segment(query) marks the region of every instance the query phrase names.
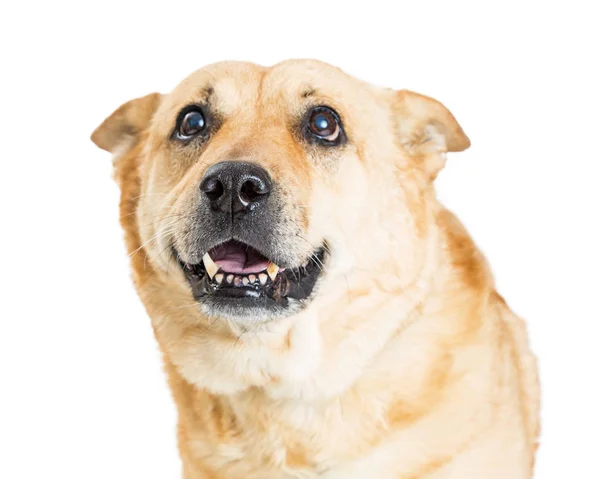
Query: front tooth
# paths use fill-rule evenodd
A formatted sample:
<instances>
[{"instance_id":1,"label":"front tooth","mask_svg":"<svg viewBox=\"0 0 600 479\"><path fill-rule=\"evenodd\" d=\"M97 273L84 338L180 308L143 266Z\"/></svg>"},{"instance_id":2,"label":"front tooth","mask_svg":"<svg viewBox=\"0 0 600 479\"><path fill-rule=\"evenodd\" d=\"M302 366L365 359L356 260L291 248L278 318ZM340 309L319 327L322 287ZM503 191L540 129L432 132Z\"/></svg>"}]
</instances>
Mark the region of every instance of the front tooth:
<instances>
[{"instance_id":1,"label":"front tooth","mask_svg":"<svg viewBox=\"0 0 600 479\"><path fill-rule=\"evenodd\" d=\"M248 277L243 277L242 280L243 285L248 285L249 281Z\"/></svg>"},{"instance_id":2,"label":"front tooth","mask_svg":"<svg viewBox=\"0 0 600 479\"><path fill-rule=\"evenodd\" d=\"M218 271L219 269L218 265L213 261L208 252L203 256L203 260L205 268L210 278L212 279Z\"/></svg>"},{"instance_id":3,"label":"front tooth","mask_svg":"<svg viewBox=\"0 0 600 479\"><path fill-rule=\"evenodd\" d=\"M234 281L234 285L236 286L240 286L241 282L241 280L240 276L235 276Z\"/></svg>"},{"instance_id":4,"label":"front tooth","mask_svg":"<svg viewBox=\"0 0 600 479\"><path fill-rule=\"evenodd\" d=\"M220 273L215 275L215 278L218 284L221 284L224 278L224 274Z\"/></svg>"},{"instance_id":5,"label":"front tooth","mask_svg":"<svg viewBox=\"0 0 600 479\"><path fill-rule=\"evenodd\" d=\"M258 275L261 285L265 285L267 281L268 277L266 274L262 273Z\"/></svg>"},{"instance_id":6,"label":"front tooth","mask_svg":"<svg viewBox=\"0 0 600 479\"><path fill-rule=\"evenodd\" d=\"M250 283L254 283L256 280L256 276L252 274L248 276Z\"/></svg>"},{"instance_id":7,"label":"front tooth","mask_svg":"<svg viewBox=\"0 0 600 479\"><path fill-rule=\"evenodd\" d=\"M279 269L279 268L276 264L271 262L268 266L267 268L267 272L272 281L275 281L275 279L278 273Z\"/></svg>"},{"instance_id":8,"label":"front tooth","mask_svg":"<svg viewBox=\"0 0 600 479\"><path fill-rule=\"evenodd\" d=\"M234 275L233 274L229 274L226 279L228 283L232 283L233 279L234 279Z\"/></svg>"}]
</instances>

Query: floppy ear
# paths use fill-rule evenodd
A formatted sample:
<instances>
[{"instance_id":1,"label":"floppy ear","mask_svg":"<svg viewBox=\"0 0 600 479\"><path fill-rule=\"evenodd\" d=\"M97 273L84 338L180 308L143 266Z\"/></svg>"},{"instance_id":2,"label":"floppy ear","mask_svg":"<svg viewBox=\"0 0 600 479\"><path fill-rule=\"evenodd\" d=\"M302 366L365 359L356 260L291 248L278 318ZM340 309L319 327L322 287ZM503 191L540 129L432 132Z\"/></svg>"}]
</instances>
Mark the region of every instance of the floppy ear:
<instances>
[{"instance_id":1,"label":"floppy ear","mask_svg":"<svg viewBox=\"0 0 600 479\"><path fill-rule=\"evenodd\" d=\"M122 105L107 118L95 130L91 136L91 140L100 148L113 153L120 147L127 142L131 142L138 134L146 129L153 115L160 103L162 96L158 93L152 93L152 94L132 100Z\"/></svg>"},{"instance_id":2,"label":"floppy ear","mask_svg":"<svg viewBox=\"0 0 600 479\"><path fill-rule=\"evenodd\" d=\"M401 142L408 152L423 157L424 167L430 174L434 178L445 163L445 153L462 151L470 147L470 141L454 117L444 105L434 99L406 90L395 92L393 107Z\"/></svg>"}]
</instances>

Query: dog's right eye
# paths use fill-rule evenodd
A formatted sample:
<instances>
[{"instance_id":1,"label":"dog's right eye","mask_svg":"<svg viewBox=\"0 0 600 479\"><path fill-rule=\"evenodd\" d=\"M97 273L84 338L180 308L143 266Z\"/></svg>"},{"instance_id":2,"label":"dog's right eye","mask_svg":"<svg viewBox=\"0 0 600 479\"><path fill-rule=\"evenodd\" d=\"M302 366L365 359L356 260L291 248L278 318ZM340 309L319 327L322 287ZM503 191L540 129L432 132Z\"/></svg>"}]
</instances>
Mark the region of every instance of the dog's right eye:
<instances>
[{"instance_id":1,"label":"dog's right eye","mask_svg":"<svg viewBox=\"0 0 600 479\"><path fill-rule=\"evenodd\" d=\"M182 139L189 139L193 137L206 132L208 127L208 123L205 116L199 107L195 107L189 110L182 115L177 129L178 137Z\"/></svg>"}]
</instances>

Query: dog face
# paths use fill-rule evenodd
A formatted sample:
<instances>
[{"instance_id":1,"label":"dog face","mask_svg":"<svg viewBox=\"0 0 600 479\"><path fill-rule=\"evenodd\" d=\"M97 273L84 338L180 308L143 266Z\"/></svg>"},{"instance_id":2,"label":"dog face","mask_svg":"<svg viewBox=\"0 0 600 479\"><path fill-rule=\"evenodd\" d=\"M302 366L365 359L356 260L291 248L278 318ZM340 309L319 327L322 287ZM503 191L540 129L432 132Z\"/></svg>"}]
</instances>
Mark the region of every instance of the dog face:
<instances>
[{"instance_id":1,"label":"dog face","mask_svg":"<svg viewBox=\"0 0 600 479\"><path fill-rule=\"evenodd\" d=\"M152 95L124 104L96 130L91 138L101 147L114 153L117 171L122 157L136 151L140 194L128 200L136 203L136 226L140 244L162 284L196 303L200 316L247 324L267 322L336 301L347 286L375 281L399 288L415 280L425 258L430 218L430 183L444 163L445 152L466 149L469 141L450 113L440 103L415 93L377 88L346 75L336 68L314 61L288 61L268 69L243 62L215 64L193 73L168 95Z\"/></svg>"}]
</instances>

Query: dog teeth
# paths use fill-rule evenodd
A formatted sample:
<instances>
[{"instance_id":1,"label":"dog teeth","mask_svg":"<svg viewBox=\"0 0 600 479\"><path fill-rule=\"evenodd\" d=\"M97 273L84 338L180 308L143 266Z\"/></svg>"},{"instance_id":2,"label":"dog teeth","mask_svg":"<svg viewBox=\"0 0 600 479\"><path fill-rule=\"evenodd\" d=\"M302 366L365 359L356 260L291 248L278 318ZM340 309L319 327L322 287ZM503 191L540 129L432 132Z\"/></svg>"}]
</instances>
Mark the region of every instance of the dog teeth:
<instances>
[{"instance_id":1,"label":"dog teeth","mask_svg":"<svg viewBox=\"0 0 600 479\"><path fill-rule=\"evenodd\" d=\"M208 274L211 279L215 276L219 269L218 265L213 261L208 252L203 256L203 260L205 268Z\"/></svg>"},{"instance_id":2,"label":"dog teeth","mask_svg":"<svg viewBox=\"0 0 600 479\"><path fill-rule=\"evenodd\" d=\"M242 275L237 275L229 273L224 273L222 272L214 274L213 280L219 285L224 284L230 284L237 287L244 286L251 286L253 285L258 286L259 284L263 286L267 284L269 277L273 280L282 269L274 265L274 267L269 267L266 272L258 274Z\"/></svg>"},{"instance_id":3,"label":"dog teeth","mask_svg":"<svg viewBox=\"0 0 600 479\"><path fill-rule=\"evenodd\" d=\"M274 263L270 262L267 268L267 272L272 281L275 281L277 275L279 270L279 267Z\"/></svg>"}]
</instances>

